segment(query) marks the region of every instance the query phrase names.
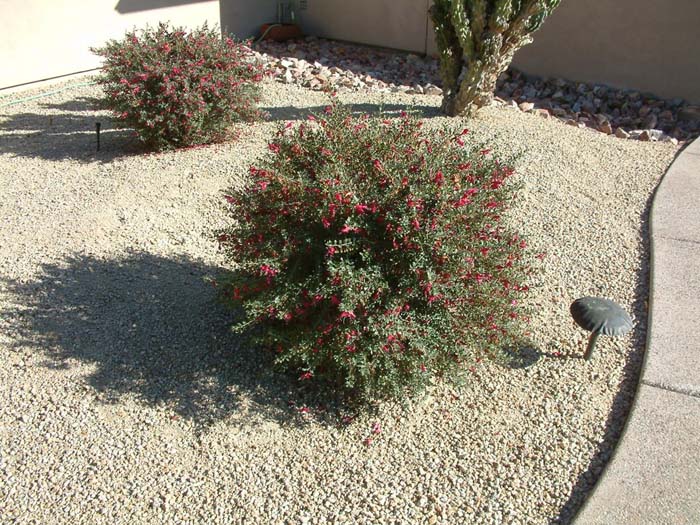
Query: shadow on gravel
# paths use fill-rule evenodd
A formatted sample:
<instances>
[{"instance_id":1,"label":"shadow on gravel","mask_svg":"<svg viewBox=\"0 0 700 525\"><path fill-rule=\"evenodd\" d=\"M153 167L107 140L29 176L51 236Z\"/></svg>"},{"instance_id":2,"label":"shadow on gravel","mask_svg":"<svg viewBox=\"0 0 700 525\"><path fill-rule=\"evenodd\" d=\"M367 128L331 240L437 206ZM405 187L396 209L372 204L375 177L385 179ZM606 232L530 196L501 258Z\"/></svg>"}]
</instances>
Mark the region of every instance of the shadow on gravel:
<instances>
[{"instance_id":1,"label":"shadow on gravel","mask_svg":"<svg viewBox=\"0 0 700 525\"><path fill-rule=\"evenodd\" d=\"M86 163L107 163L116 158L146 153L146 151L136 138L132 130L116 130L109 116L96 114L98 107L98 100L87 97L79 97L61 104L40 104L47 110L47 114L29 113L16 113L0 114L0 154L8 154L15 157L36 158L54 161L67 160L75 160ZM100 150L97 152L97 141L96 126L97 121L101 123Z\"/></svg>"},{"instance_id":2,"label":"shadow on gravel","mask_svg":"<svg viewBox=\"0 0 700 525\"><path fill-rule=\"evenodd\" d=\"M627 356L627 362L622 371L620 386L613 400L611 410L605 425L603 440L598 446L587 469L580 474L567 501L561 509L558 516L552 520L552 524L565 525L572 523L585 502L591 496L595 486L612 456L626 424L636 393L642 368L646 345L648 322L648 311L647 306L649 287L650 248L649 243L649 216L655 192L647 200L641 217L642 255L642 263L636 274L635 300L632 306L636 325L632 333L632 353Z\"/></svg>"},{"instance_id":3,"label":"shadow on gravel","mask_svg":"<svg viewBox=\"0 0 700 525\"><path fill-rule=\"evenodd\" d=\"M503 349L495 357L495 362L508 369L521 369L528 368L537 363L544 354L530 344L525 344L516 348L508 347Z\"/></svg>"},{"instance_id":4,"label":"shadow on gravel","mask_svg":"<svg viewBox=\"0 0 700 525\"><path fill-rule=\"evenodd\" d=\"M40 103L41 107L53 110L58 110L70 112L92 112L101 110L102 99L98 97L78 96L60 103Z\"/></svg>"},{"instance_id":5,"label":"shadow on gravel","mask_svg":"<svg viewBox=\"0 0 700 525\"><path fill-rule=\"evenodd\" d=\"M348 104L347 106L353 115L358 116L366 113L376 115L383 115L389 118L398 118L404 111L418 118L431 118L441 116L440 107L430 106L409 106L393 104ZM291 106L284 107L264 107L260 109L267 114L267 121L274 121L306 120L310 114L322 115L326 106L306 107L302 108Z\"/></svg>"},{"instance_id":6,"label":"shadow on gravel","mask_svg":"<svg viewBox=\"0 0 700 525\"><path fill-rule=\"evenodd\" d=\"M15 296L16 308L2 313L14 331L18 346L43 352L48 368L71 368L77 360L95 367L86 379L102 402L117 403L125 394L151 406L163 406L203 428L232 415L231 424L248 425L263 421L275 421L284 425L300 425L308 418L326 419L331 415L314 411L303 418L295 407L302 406L304 396L294 379L272 371L269 360L260 351L243 344L229 329L234 320L231 312L217 301L215 289L204 278L218 274L222 270L187 258L173 259L138 252L121 259L105 260L87 256L73 256L63 265L45 265L39 278L32 282L7 282L2 284Z\"/></svg>"}]
</instances>

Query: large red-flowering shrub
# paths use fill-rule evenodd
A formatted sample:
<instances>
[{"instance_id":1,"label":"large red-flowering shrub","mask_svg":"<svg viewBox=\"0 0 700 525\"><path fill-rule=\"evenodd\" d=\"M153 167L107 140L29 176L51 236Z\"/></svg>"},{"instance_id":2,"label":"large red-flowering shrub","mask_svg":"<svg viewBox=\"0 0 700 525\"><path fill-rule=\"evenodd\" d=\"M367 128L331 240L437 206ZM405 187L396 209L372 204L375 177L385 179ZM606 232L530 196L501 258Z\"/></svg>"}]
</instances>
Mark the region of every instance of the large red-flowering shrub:
<instances>
[{"instance_id":1,"label":"large red-flowering shrub","mask_svg":"<svg viewBox=\"0 0 700 525\"><path fill-rule=\"evenodd\" d=\"M121 41L110 40L104 47L91 50L104 58L102 73L98 79L105 92L104 106L115 114L119 126L134 129L142 141L150 147L159 150L223 141L230 136L233 123L253 119L258 115L255 104L258 100L257 84L263 79L265 72L262 65L255 61L251 50L244 44L229 38L223 39L218 31L210 29L205 25L188 33L184 28L173 28L161 23L156 30L151 28L128 32Z\"/></svg>"},{"instance_id":2,"label":"large red-flowering shrub","mask_svg":"<svg viewBox=\"0 0 700 525\"><path fill-rule=\"evenodd\" d=\"M455 379L470 361L518 341L525 315L520 301L528 290L526 243L504 220L504 214L517 194L518 186L510 181L514 171L480 146L465 145L465 136L444 129L431 134L422 130L422 123L406 115L392 121L353 115L336 103L301 125L281 128L266 157L250 169L250 183L242 190L231 189L227 195L232 225L219 233L219 242L235 269L219 283L224 300L244 310L245 318L236 328L243 331L251 327L264 347L276 352L276 363L299 373L302 380L329 380L366 399L418 392L436 377Z\"/></svg>"}]
</instances>

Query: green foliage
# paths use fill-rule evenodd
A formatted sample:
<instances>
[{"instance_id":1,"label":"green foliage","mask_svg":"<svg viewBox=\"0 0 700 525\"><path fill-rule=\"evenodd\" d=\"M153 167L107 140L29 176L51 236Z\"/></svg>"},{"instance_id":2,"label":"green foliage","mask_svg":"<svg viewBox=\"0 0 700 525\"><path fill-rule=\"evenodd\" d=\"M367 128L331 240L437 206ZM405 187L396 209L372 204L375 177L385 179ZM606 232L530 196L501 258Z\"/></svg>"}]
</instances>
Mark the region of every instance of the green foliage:
<instances>
[{"instance_id":1,"label":"green foliage","mask_svg":"<svg viewBox=\"0 0 700 525\"><path fill-rule=\"evenodd\" d=\"M255 62L249 47L230 38L222 39L218 31L210 29L205 25L188 33L182 28L171 28L164 23L157 28L128 32L121 41L110 40L104 47L91 50L105 59L99 81L105 92L104 105L114 113L120 127L133 128L144 143L155 149L168 149L223 141L231 135L231 125L242 119L254 119L258 114L255 107L258 97L257 83L263 79L264 73L263 67Z\"/></svg>"},{"instance_id":2,"label":"green foliage","mask_svg":"<svg viewBox=\"0 0 700 525\"><path fill-rule=\"evenodd\" d=\"M444 95L443 109L450 115L470 114L489 103L492 98L498 76L508 67L516 51L532 41L530 34L540 28L545 19L559 4L561 0L435 0L430 11L434 26L441 65Z\"/></svg>"},{"instance_id":3,"label":"green foliage","mask_svg":"<svg viewBox=\"0 0 700 525\"><path fill-rule=\"evenodd\" d=\"M243 190L231 189L227 196L232 225L219 232L219 242L234 270L218 283L223 301L244 311L245 319L235 327L239 332L253 328L259 342L276 354L276 362L286 369L300 372L300 380L325 380L365 399L417 393L436 378L456 379L470 362L518 341L526 315L520 301L528 290L529 267L525 241L507 225L503 215L517 195L518 186L510 180L514 170L482 147L465 143L467 130L458 135L444 128L432 134L422 130L422 123L406 115L392 121L353 115L336 103L304 124L282 126L264 158L250 169L250 181Z\"/></svg>"}]
</instances>

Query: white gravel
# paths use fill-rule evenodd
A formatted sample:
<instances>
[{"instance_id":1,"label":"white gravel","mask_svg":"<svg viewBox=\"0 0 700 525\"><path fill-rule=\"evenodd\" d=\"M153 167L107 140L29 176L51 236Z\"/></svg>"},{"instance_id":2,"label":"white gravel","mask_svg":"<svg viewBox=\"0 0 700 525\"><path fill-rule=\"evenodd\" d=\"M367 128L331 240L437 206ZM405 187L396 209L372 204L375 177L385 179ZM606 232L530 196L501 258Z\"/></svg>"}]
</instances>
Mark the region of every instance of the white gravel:
<instances>
[{"instance_id":1,"label":"white gravel","mask_svg":"<svg viewBox=\"0 0 700 525\"><path fill-rule=\"evenodd\" d=\"M89 98L99 94L96 86L82 86L0 110L0 523L244 523L249 524L568 523L607 459L618 436L635 389L644 344L647 285L646 221L652 192L677 150L672 144L628 141L501 107L485 108L468 126L476 138L496 137L501 149L523 151L517 167L526 187L515 218L538 251L547 251L543 276L532 297L540 312L531 323L537 361L520 369L487 362L476 368L472 383L456 390L438 386L426 399L407 408L384 406L347 424L313 406L303 414L304 397L289 380L272 373L251 348L242 347L227 329L230 314L216 303L214 290L202 278L219 272L223 263L211 234L225 219L220 193L261 154L278 121L297 117L326 103L324 94L268 82L263 103L272 120L245 127L239 142L155 155L123 154L133 149L128 133L114 130L105 115L91 111ZM569 303L582 295L600 295L616 300L633 314L637 328L626 339L601 338L590 363L580 359L587 335L571 323ZM343 93L340 100L395 112L411 105L434 123L453 122L437 115L441 97L394 94ZM95 120L102 121L102 150L95 152ZM0 99L0 104L40 93L29 91Z\"/></svg>"}]
</instances>

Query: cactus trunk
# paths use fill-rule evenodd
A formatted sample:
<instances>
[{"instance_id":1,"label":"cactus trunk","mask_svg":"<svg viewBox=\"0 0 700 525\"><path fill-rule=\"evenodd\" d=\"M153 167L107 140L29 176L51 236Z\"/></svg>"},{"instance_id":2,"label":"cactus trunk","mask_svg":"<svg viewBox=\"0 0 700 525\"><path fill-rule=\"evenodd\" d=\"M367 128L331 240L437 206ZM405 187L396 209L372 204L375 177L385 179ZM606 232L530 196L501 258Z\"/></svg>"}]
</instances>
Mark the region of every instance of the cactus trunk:
<instances>
[{"instance_id":1,"label":"cactus trunk","mask_svg":"<svg viewBox=\"0 0 700 525\"><path fill-rule=\"evenodd\" d=\"M443 83L443 111L450 116L469 115L491 102L499 75L507 69L516 51L531 41L531 34L539 28L548 14L559 4L560 0L435 0L430 12L434 25L440 60L440 71Z\"/></svg>"}]
</instances>

